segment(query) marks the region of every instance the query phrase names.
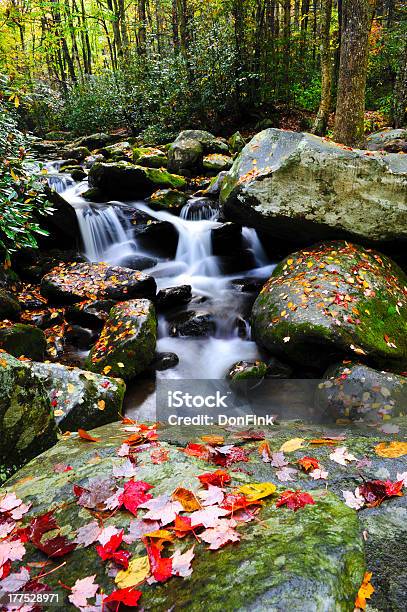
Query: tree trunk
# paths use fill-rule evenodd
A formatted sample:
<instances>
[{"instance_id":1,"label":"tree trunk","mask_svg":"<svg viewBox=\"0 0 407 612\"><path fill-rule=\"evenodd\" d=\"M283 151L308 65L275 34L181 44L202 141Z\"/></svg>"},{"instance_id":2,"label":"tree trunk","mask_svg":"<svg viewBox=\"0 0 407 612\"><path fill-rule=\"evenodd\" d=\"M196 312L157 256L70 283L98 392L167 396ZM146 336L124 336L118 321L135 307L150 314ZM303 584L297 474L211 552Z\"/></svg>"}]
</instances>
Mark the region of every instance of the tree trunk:
<instances>
[{"instance_id":1,"label":"tree trunk","mask_svg":"<svg viewBox=\"0 0 407 612\"><path fill-rule=\"evenodd\" d=\"M365 97L368 51L368 38L375 6L375 0L343 0L342 36L336 114L335 123L334 140L349 146L361 145L364 140L364 123Z\"/></svg>"},{"instance_id":2,"label":"tree trunk","mask_svg":"<svg viewBox=\"0 0 407 612\"><path fill-rule=\"evenodd\" d=\"M407 42L404 48L404 53L402 57L396 79L394 90L393 115L393 123L395 128L401 128L406 126L406 122L407 116L406 112L407 100Z\"/></svg>"},{"instance_id":3,"label":"tree trunk","mask_svg":"<svg viewBox=\"0 0 407 612\"><path fill-rule=\"evenodd\" d=\"M321 99L319 108L312 131L319 136L325 136L331 106L332 76L332 57L330 45L330 28L332 12L332 0L323 0L321 20L322 20L321 27Z\"/></svg>"},{"instance_id":4,"label":"tree trunk","mask_svg":"<svg viewBox=\"0 0 407 612\"><path fill-rule=\"evenodd\" d=\"M284 86L285 94L285 100L288 105L290 101L290 62L291 40L291 4L290 0L284 0L283 12L283 36L284 40L283 55L284 77L285 87Z\"/></svg>"},{"instance_id":5,"label":"tree trunk","mask_svg":"<svg viewBox=\"0 0 407 612\"><path fill-rule=\"evenodd\" d=\"M146 18L147 20L146 11L146 0L138 0L138 16L139 24L138 31L139 51L140 55L145 55L146 51Z\"/></svg>"}]
</instances>

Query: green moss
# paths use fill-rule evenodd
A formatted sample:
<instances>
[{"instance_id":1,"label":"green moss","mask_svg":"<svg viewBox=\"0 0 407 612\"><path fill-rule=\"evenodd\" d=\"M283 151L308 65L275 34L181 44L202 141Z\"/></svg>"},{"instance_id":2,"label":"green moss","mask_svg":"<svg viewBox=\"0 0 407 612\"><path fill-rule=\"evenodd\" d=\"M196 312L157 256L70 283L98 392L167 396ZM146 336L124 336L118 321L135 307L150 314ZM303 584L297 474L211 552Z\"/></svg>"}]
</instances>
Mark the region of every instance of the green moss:
<instances>
[{"instance_id":1,"label":"green moss","mask_svg":"<svg viewBox=\"0 0 407 612\"><path fill-rule=\"evenodd\" d=\"M186 186L186 181L184 177L178 175L172 174L166 170L162 168L158 169L154 168L143 168L147 178L155 185L165 188L184 189Z\"/></svg>"},{"instance_id":2,"label":"green moss","mask_svg":"<svg viewBox=\"0 0 407 612\"><path fill-rule=\"evenodd\" d=\"M16 357L24 356L31 359L41 361L44 357L46 346L46 341L44 331L31 325L16 323L14 325L0 329L0 347L10 354Z\"/></svg>"}]
</instances>

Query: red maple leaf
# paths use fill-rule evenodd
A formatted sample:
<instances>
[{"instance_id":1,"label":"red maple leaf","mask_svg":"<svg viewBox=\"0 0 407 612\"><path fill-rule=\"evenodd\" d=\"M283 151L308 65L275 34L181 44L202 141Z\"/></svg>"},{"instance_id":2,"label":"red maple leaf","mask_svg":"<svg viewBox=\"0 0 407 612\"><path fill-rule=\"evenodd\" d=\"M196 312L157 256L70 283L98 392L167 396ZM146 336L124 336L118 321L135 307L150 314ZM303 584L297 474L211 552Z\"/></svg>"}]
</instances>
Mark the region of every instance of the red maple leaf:
<instances>
[{"instance_id":1,"label":"red maple leaf","mask_svg":"<svg viewBox=\"0 0 407 612\"><path fill-rule=\"evenodd\" d=\"M215 472L209 473L205 473L198 476L198 478L203 485L207 488L209 484L215 486L222 487L231 481L231 477L226 471L222 470L216 470Z\"/></svg>"},{"instance_id":2,"label":"red maple leaf","mask_svg":"<svg viewBox=\"0 0 407 612\"><path fill-rule=\"evenodd\" d=\"M365 498L367 506L370 507L378 506L386 499L395 496L402 496L403 481L396 482L377 480L367 481L359 487L360 494Z\"/></svg>"},{"instance_id":3,"label":"red maple leaf","mask_svg":"<svg viewBox=\"0 0 407 612\"><path fill-rule=\"evenodd\" d=\"M191 518L187 516L176 515L174 525L175 534L178 538L182 538L189 533L194 531L197 526L191 527Z\"/></svg>"},{"instance_id":4,"label":"red maple leaf","mask_svg":"<svg viewBox=\"0 0 407 612\"><path fill-rule=\"evenodd\" d=\"M171 577L172 573L172 558L165 558L161 557L160 551L160 547L152 541L149 545L145 539L144 540L150 564L151 572L155 580L159 582L164 582Z\"/></svg>"},{"instance_id":5,"label":"red maple leaf","mask_svg":"<svg viewBox=\"0 0 407 612\"><path fill-rule=\"evenodd\" d=\"M121 497L121 501L125 508L135 515L137 515L137 508L153 497L152 495L146 492L154 486L142 481L129 480L124 485L124 491Z\"/></svg>"},{"instance_id":6,"label":"red maple leaf","mask_svg":"<svg viewBox=\"0 0 407 612\"><path fill-rule=\"evenodd\" d=\"M221 507L232 512L232 513L240 509L244 509L250 505L261 503L257 501L249 501L245 495L241 494L229 494L225 496L225 497L221 505Z\"/></svg>"},{"instance_id":7,"label":"red maple leaf","mask_svg":"<svg viewBox=\"0 0 407 612\"><path fill-rule=\"evenodd\" d=\"M218 465L225 467L228 467L234 463L239 462L248 462L249 458L245 451L238 447L232 447L226 454L218 453L212 457L213 462Z\"/></svg>"},{"instance_id":8,"label":"red maple leaf","mask_svg":"<svg viewBox=\"0 0 407 612\"><path fill-rule=\"evenodd\" d=\"M279 507L286 505L290 509L296 511L301 508L309 504L315 504L315 502L311 495L308 494L299 490L295 491L287 490L282 493L276 502L276 506Z\"/></svg>"},{"instance_id":9,"label":"red maple leaf","mask_svg":"<svg viewBox=\"0 0 407 612\"><path fill-rule=\"evenodd\" d=\"M134 589L134 587L129 587L127 588L119 589L113 592L106 598L103 601L104 604L112 602L117 602L126 606L133 607L137 606L142 593L141 591Z\"/></svg>"},{"instance_id":10,"label":"red maple leaf","mask_svg":"<svg viewBox=\"0 0 407 612\"><path fill-rule=\"evenodd\" d=\"M122 542L124 533L123 530L118 533L112 536L108 542L104 546L100 545L96 546L96 550L99 555L103 561L110 559L114 561L118 565L122 566L124 569L128 569L129 560L132 554L128 551L122 550L117 550Z\"/></svg>"},{"instance_id":11,"label":"red maple leaf","mask_svg":"<svg viewBox=\"0 0 407 612\"><path fill-rule=\"evenodd\" d=\"M76 548L76 544L68 541L66 537L61 535L58 535L43 542L42 539L45 534L54 530L59 530L59 526L58 526L52 511L31 520L28 526L28 538L34 546L43 552L48 556L53 558L63 556L74 550Z\"/></svg>"},{"instance_id":12,"label":"red maple leaf","mask_svg":"<svg viewBox=\"0 0 407 612\"><path fill-rule=\"evenodd\" d=\"M306 456L298 460L298 462L299 466L304 470L302 471L308 472L312 471L315 469L319 469L319 463L317 459L310 457Z\"/></svg>"},{"instance_id":13,"label":"red maple leaf","mask_svg":"<svg viewBox=\"0 0 407 612\"><path fill-rule=\"evenodd\" d=\"M200 458L207 461L209 460L209 451L207 447L205 445L192 443L188 443L188 444L183 450L184 453L190 456L192 456Z\"/></svg>"}]
</instances>

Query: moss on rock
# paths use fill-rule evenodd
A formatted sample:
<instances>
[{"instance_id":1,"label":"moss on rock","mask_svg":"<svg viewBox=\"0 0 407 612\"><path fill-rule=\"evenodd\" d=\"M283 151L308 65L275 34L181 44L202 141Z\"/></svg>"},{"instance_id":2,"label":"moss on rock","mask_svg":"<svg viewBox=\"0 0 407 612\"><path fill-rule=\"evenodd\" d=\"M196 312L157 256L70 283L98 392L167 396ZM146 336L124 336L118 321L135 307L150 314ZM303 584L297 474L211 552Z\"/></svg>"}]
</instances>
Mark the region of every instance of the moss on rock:
<instances>
[{"instance_id":1,"label":"moss on rock","mask_svg":"<svg viewBox=\"0 0 407 612\"><path fill-rule=\"evenodd\" d=\"M146 167L155 168L159 168L166 167L167 163L167 154L163 152L159 149L151 147L136 147L133 151L133 161L138 165Z\"/></svg>"},{"instance_id":2,"label":"moss on rock","mask_svg":"<svg viewBox=\"0 0 407 612\"><path fill-rule=\"evenodd\" d=\"M23 356L34 360L41 361L44 357L46 349L46 340L44 332L40 329L34 326L20 323L16 323L12 325L0 328L0 348L7 352L15 357L19 357Z\"/></svg>"}]
</instances>

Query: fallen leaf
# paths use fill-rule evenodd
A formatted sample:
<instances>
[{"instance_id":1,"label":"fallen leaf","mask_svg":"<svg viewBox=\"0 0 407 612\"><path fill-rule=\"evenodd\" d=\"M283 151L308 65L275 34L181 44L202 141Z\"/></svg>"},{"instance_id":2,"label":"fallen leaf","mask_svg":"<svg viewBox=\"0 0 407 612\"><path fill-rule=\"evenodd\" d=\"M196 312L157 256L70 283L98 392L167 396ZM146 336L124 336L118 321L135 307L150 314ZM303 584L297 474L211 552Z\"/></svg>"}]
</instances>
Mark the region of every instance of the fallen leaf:
<instances>
[{"instance_id":1,"label":"fallen leaf","mask_svg":"<svg viewBox=\"0 0 407 612\"><path fill-rule=\"evenodd\" d=\"M370 599L375 590L371 583L372 573L367 571L364 576L363 581L358 593L355 603L355 608L357 609L366 610L367 599Z\"/></svg>"},{"instance_id":2,"label":"fallen leaf","mask_svg":"<svg viewBox=\"0 0 407 612\"><path fill-rule=\"evenodd\" d=\"M280 507L285 505L290 509L296 511L301 508L309 504L313 505L315 502L312 496L307 493L299 491L300 490L294 491L287 490L282 493L278 499L276 503L276 507Z\"/></svg>"},{"instance_id":3,"label":"fallen leaf","mask_svg":"<svg viewBox=\"0 0 407 612\"><path fill-rule=\"evenodd\" d=\"M346 447L337 447L334 452L329 455L329 458L333 461L343 466L347 466L347 462L357 461L356 457L350 453L348 451Z\"/></svg>"},{"instance_id":4,"label":"fallen leaf","mask_svg":"<svg viewBox=\"0 0 407 612\"><path fill-rule=\"evenodd\" d=\"M280 451L290 453L288 452L293 452L301 448L302 447L305 440L300 438L294 438L287 441L280 447Z\"/></svg>"},{"instance_id":5,"label":"fallen leaf","mask_svg":"<svg viewBox=\"0 0 407 612\"><path fill-rule=\"evenodd\" d=\"M144 515L144 519L160 521L161 525L164 526L174 521L176 515L181 511L183 511L183 505L178 501L172 501L168 495L162 495L139 505L141 507L150 510Z\"/></svg>"},{"instance_id":6,"label":"fallen leaf","mask_svg":"<svg viewBox=\"0 0 407 612\"><path fill-rule=\"evenodd\" d=\"M225 509L217 506L208 506L201 510L195 512L191 514L189 518L190 518L192 527L197 527L202 525L208 528L213 526L220 517L230 514L230 510Z\"/></svg>"},{"instance_id":7,"label":"fallen leaf","mask_svg":"<svg viewBox=\"0 0 407 612\"><path fill-rule=\"evenodd\" d=\"M354 493L351 491L342 491L343 496L345 500L345 504L349 507L358 510L365 506L365 499L360 493L359 487L357 487Z\"/></svg>"},{"instance_id":8,"label":"fallen leaf","mask_svg":"<svg viewBox=\"0 0 407 612\"><path fill-rule=\"evenodd\" d=\"M183 508L186 512L192 512L201 508L201 505L197 499L197 498L193 492L189 490L182 487L178 487L171 495L171 500L180 502L182 504Z\"/></svg>"},{"instance_id":9,"label":"fallen leaf","mask_svg":"<svg viewBox=\"0 0 407 612\"><path fill-rule=\"evenodd\" d=\"M273 483L269 482L262 483L254 483L241 486L238 490L239 492L244 494L249 502L256 501L263 498L272 495L276 491L276 487Z\"/></svg>"},{"instance_id":10,"label":"fallen leaf","mask_svg":"<svg viewBox=\"0 0 407 612\"><path fill-rule=\"evenodd\" d=\"M171 558L172 560L172 573L173 575L185 578L191 575L193 570L192 571L191 563L195 555L194 552L194 545L190 549L183 553L178 550L177 549Z\"/></svg>"},{"instance_id":11,"label":"fallen leaf","mask_svg":"<svg viewBox=\"0 0 407 612\"><path fill-rule=\"evenodd\" d=\"M129 607L136 607L142 594L142 592L131 587L120 589L113 592L107 597L103 600L103 604L113 602L117 602Z\"/></svg>"},{"instance_id":12,"label":"fallen leaf","mask_svg":"<svg viewBox=\"0 0 407 612\"><path fill-rule=\"evenodd\" d=\"M407 442L392 441L388 443L384 442L377 445L374 448L377 455L382 457L389 458L397 458L402 456L407 455Z\"/></svg>"},{"instance_id":13,"label":"fallen leaf","mask_svg":"<svg viewBox=\"0 0 407 612\"><path fill-rule=\"evenodd\" d=\"M129 563L127 570L122 570L118 572L115 578L115 583L122 589L133 587L143 583L150 573L150 564L148 555L131 560Z\"/></svg>"},{"instance_id":14,"label":"fallen leaf","mask_svg":"<svg viewBox=\"0 0 407 612\"><path fill-rule=\"evenodd\" d=\"M218 519L214 525L201 533L199 537L204 541L210 544L209 549L212 550L216 550L224 546L230 542L235 542L240 540L240 535L234 528L236 525L236 521L232 519Z\"/></svg>"},{"instance_id":15,"label":"fallen leaf","mask_svg":"<svg viewBox=\"0 0 407 612\"><path fill-rule=\"evenodd\" d=\"M89 576L82 579L77 579L71 590L72 592L68 599L74 606L78 608L82 608L88 606L88 602L87 600L95 596L98 589L99 589L99 585L94 582L96 575L92 575L94 576Z\"/></svg>"},{"instance_id":16,"label":"fallen leaf","mask_svg":"<svg viewBox=\"0 0 407 612\"><path fill-rule=\"evenodd\" d=\"M216 504L221 504L224 498L224 494L223 490L219 487L209 484L207 489L199 492L199 497L202 501L202 506L210 506Z\"/></svg>"},{"instance_id":17,"label":"fallen leaf","mask_svg":"<svg viewBox=\"0 0 407 612\"><path fill-rule=\"evenodd\" d=\"M146 544L146 546L152 575L156 581L160 582L164 582L171 577L172 573L172 558L167 558L161 557L160 547L155 544L156 543Z\"/></svg>"},{"instance_id":18,"label":"fallen leaf","mask_svg":"<svg viewBox=\"0 0 407 612\"><path fill-rule=\"evenodd\" d=\"M90 435L86 430L82 429L78 429L78 434L80 438L91 442L99 442L101 438L97 438Z\"/></svg>"},{"instance_id":19,"label":"fallen leaf","mask_svg":"<svg viewBox=\"0 0 407 612\"><path fill-rule=\"evenodd\" d=\"M102 531L99 525L96 521L93 521L79 528L74 542L85 547L89 546L94 543L98 539L101 532Z\"/></svg>"},{"instance_id":20,"label":"fallen leaf","mask_svg":"<svg viewBox=\"0 0 407 612\"><path fill-rule=\"evenodd\" d=\"M276 474L277 478L282 482L294 481L296 479L291 476L298 475L298 471L296 469L284 466L282 469L277 471Z\"/></svg>"},{"instance_id":21,"label":"fallen leaf","mask_svg":"<svg viewBox=\"0 0 407 612\"><path fill-rule=\"evenodd\" d=\"M215 470L217 471L199 475L198 478L203 485L206 486L213 485L218 487L222 487L226 484L230 483L231 479L230 475L226 471L222 470Z\"/></svg>"},{"instance_id":22,"label":"fallen leaf","mask_svg":"<svg viewBox=\"0 0 407 612\"><path fill-rule=\"evenodd\" d=\"M222 446L224 443L224 436L212 434L211 435L207 435L201 436L201 440L206 444L208 444L212 446Z\"/></svg>"}]
</instances>

